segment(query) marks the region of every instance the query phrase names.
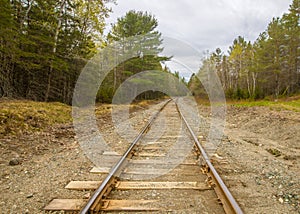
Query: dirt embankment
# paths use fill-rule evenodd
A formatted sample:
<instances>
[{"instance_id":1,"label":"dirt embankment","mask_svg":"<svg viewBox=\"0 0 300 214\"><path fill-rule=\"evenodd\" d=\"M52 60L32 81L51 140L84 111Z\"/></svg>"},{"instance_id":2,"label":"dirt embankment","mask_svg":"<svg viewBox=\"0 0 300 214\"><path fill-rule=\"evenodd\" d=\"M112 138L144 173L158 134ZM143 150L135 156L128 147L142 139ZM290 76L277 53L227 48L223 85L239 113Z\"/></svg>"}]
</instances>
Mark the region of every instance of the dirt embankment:
<instances>
[{"instance_id":1,"label":"dirt embankment","mask_svg":"<svg viewBox=\"0 0 300 214\"><path fill-rule=\"evenodd\" d=\"M221 158L214 157L215 165L246 213L300 213L300 146L300 113L294 111L276 108L262 107L229 107L227 113L227 126L225 132L225 139L219 147L217 153Z\"/></svg>"}]
</instances>

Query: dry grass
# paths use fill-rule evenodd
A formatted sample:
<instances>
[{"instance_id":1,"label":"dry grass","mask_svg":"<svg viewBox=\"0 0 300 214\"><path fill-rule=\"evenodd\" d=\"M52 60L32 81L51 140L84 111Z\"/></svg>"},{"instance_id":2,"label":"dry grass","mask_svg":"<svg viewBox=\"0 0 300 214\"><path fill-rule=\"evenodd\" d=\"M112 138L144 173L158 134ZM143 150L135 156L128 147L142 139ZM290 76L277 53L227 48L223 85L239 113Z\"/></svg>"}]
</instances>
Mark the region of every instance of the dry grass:
<instances>
[{"instance_id":1,"label":"dry grass","mask_svg":"<svg viewBox=\"0 0 300 214\"><path fill-rule=\"evenodd\" d=\"M271 108L269 109L280 110L288 110L298 112L300 112L300 99L281 99L283 100L271 101L262 100L260 101L247 101L231 102L228 104L237 107L247 107L262 106L266 106Z\"/></svg>"},{"instance_id":2,"label":"dry grass","mask_svg":"<svg viewBox=\"0 0 300 214\"><path fill-rule=\"evenodd\" d=\"M58 124L64 124L68 123L72 121L72 114L71 116L72 107L58 102L47 103L43 102L37 102L25 100L15 100L5 99L1 98L0 101L0 136L14 135L18 135L31 132L40 131L50 126ZM95 113L97 117L110 114L112 109L112 104L96 104L95 109ZM155 101L139 101L141 102L134 103L129 106L130 111L147 108L150 105Z\"/></svg>"},{"instance_id":3,"label":"dry grass","mask_svg":"<svg viewBox=\"0 0 300 214\"><path fill-rule=\"evenodd\" d=\"M25 132L29 132L38 131L55 124L61 124L71 122L71 107L67 105L55 102L56 103L50 103L36 102L24 100L8 100L2 99L0 102L0 135L16 135L21 134Z\"/></svg>"},{"instance_id":4,"label":"dry grass","mask_svg":"<svg viewBox=\"0 0 300 214\"><path fill-rule=\"evenodd\" d=\"M238 101L228 100L226 102L228 106L241 107L248 107L263 106L270 107L271 110L279 110L277 111L284 110L288 110L298 112L300 112L300 95L296 96L292 97L279 99L274 101L266 100L251 101L247 100L242 100ZM208 106L210 106L210 102L208 99L196 98L195 98L198 104Z\"/></svg>"}]
</instances>

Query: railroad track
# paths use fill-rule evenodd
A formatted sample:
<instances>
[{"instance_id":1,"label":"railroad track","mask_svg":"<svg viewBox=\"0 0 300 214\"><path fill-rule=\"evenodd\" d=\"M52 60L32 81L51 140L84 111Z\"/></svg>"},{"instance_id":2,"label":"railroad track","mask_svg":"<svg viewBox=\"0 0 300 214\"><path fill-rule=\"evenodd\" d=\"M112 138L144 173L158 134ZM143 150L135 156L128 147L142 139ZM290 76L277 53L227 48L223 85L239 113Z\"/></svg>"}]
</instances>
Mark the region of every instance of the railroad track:
<instances>
[{"instance_id":1,"label":"railroad track","mask_svg":"<svg viewBox=\"0 0 300 214\"><path fill-rule=\"evenodd\" d=\"M131 212L142 213L146 212L159 213L242 213L241 209L211 163L205 151L201 145L192 129L174 101L168 100L161 108L147 123L133 141L125 153L121 156L114 166L109 172L99 168L93 168L92 173L108 173L105 179L101 181L73 181L68 184L66 188L80 190L95 190L93 194L88 200L80 199L55 199L46 206L44 210L53 211L63 210L68 212L85 214L86 213L96 213L113 212L118 213ZM157 136L157 133L164 127L164 131ZM162 123L164 124L162 128L160 127ZM159 115L164 113L163 117Z\"/></svg>"}]
</instances>

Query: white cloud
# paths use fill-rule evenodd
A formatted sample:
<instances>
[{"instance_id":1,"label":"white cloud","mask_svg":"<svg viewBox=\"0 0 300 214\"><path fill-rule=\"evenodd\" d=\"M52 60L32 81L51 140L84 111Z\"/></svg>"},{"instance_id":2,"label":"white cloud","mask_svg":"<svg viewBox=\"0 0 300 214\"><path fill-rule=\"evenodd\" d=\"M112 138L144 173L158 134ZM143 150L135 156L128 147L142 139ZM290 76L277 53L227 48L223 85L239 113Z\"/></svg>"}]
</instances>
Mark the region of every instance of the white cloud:
<instances>
[{"instance_id":1,"label":"white cloud","mask_svg":"<svg viewBox=\"0 0 300 214\"><path fill-rule=\"evenodd\" d=\"M215 50L215 48L220 47L225 51L235 38L240 35L245 37L248 40L254 41L262 31L266 29L268 24L274 16L280 16L287 11L292 0L203 0L119 0L117 5L113 7L113 12L107 22L112 23L116 22L118 17L123 16L129 10L136 10L147 11L153 14L158 19L159 25L158 30L165 36L173 37L184 41L192 45L201 52L205 50Z\"/></svg>"},{"instance_id":2,"label":"white cloud","mask_svg":"<svg viewBox=\"0 0 300 214\"><path fill-rule=\"evenodd\" d=\"M113 13L107 22L112 23L116 22L117 18L122 16L128 11L132 9L151 12L159 21L159 30L167 36L174 36L187 41L193 43L200 39L207 40L214 41L210 38L215 37L217 40L227 35L233 40L232 36L244 35L252 39L265 29L269 21L275 16L279 16L286 12L291 1L273 0L186 0L126 0L119 0L117 6L113 6ZM211 43L206 46L210 48L215 47L214 43ZM223 41L216 41L216 44L221 44Z\"/></svg>"}]
</instances>

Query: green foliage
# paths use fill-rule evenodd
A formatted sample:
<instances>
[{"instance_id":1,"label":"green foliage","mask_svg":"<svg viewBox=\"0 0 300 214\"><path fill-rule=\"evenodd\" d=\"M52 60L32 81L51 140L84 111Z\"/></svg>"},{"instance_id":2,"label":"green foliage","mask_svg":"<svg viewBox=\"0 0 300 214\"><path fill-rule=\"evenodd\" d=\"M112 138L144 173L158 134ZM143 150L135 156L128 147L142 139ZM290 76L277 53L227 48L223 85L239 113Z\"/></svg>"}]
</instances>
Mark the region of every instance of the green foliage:
<instances>
[{"instance_id":1,"label":"green foliage","mask_svg":"<svg viewBox=\"0 0 300 214\"><path fill-rule=\"evenodd\" d=\"M156 27L158 26L158 22L155 17L147 12L137 11L132 10L128 12L127 12L124 17L122 17L117 20L117 24L113 25L112 29L108 36L108 39L111 40L118 41L123 38L132 37L130 36L144 35L150 33L157 35L161 34L157 31L155 31Z\"/></svg>"},{"instance_id":2,"label":"green foliage","mask_svg":"<svg viewBox=\"0 0 300 214\"><path fill-rule=\"evenodd\" d=\"M135 11L133 10L128 12L122 17L118 19L117 23L112 26L112 28L107 37L107 43L119 42L118 50L120 55L114 56L115 58L124 56L128 53L132 55L136 53L137 57L134 57L120 64L107 75L100 88L97 98L98 101L110 102L117 88L127 79L140 72L150 70L162 70L161 63L162 62L170 59L167 57L162 57L157 55L162 51L161 44L162 43L161 34L156 29L158 25L157 19L152 15L147 12ZM137 98L145 98L161 96L160 92L153 96L148 94L152 92L148 92L142 95ZM142 82L133 82L140 80L136 79L131 81L135 84L140 84ZM152 55L144 54L147 53L150 51ZM159 81L157 78L155 81Z\"/></svg>"},{"instance_id":3,"label":"green foliage","mask_svg":"<svg viewBox=\"0 0 300 214\"><path fill-rule=\"evenodd\" d=\"M288 13L284 14L282 18L273 18L269 24L265 32L261 33L256 41L252 44L240 36L234 40L232 45L229 49L228 54L223 54L221 50L217 49L205 62L213 65L221 81L222 85L227 97L233 99L259 99L270 95L274 98L278 98L282 96L289 96L300 92L300 27L299 23L300 17L300 6L299 0L293 0ZM196 82L188 84L192 87L193 94L197 94L201 93L196 89L202 87L199 83Z\"/></svg>"},{"instance_id":4,"label":"green foliage","mask_svg":"<svg viewBox=\"0 0 300 214\"><path fill-rule=\"evenodd\" d=\"M97 43L103 42L102 36L105 24L105 19L111 10L105 5L114 0L97 0L93 1L85 0L63 0L59 1L51 0L47 1L37 0L30 0L26 1L20 0L12 1L0 0L0 96L21 97L37 100L61 101L69 104L72 97L72 91L79 73L87 60L96 52Z\"/></svg>"},{"instance_id":5,"label":"green foliage","mask_svg":"<svg viewBox=\"0 0 300 214\"><path fill-rule=\"evenodd\" d=\"M97 97L96 102L105 103L110 103L112 102L113 94L114 96L114 91L112 87L110 86L102 86L99 90L97 94Z\"/></svg>"}]
</instances>

